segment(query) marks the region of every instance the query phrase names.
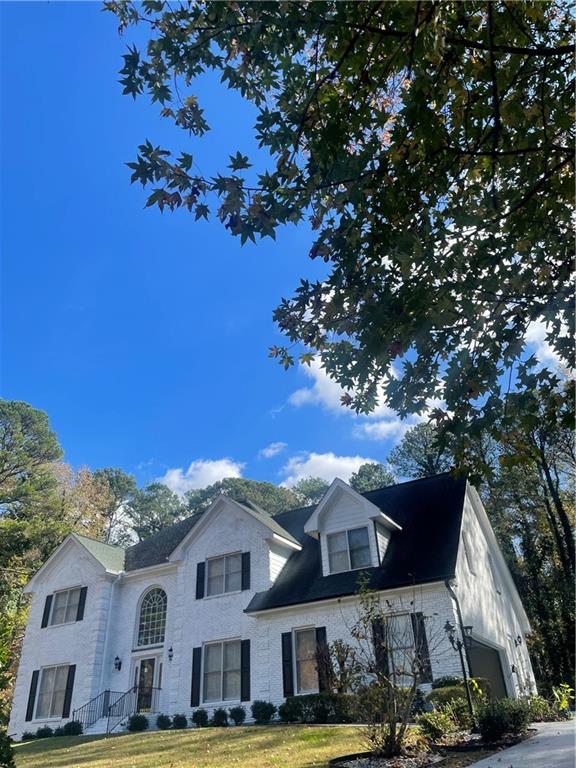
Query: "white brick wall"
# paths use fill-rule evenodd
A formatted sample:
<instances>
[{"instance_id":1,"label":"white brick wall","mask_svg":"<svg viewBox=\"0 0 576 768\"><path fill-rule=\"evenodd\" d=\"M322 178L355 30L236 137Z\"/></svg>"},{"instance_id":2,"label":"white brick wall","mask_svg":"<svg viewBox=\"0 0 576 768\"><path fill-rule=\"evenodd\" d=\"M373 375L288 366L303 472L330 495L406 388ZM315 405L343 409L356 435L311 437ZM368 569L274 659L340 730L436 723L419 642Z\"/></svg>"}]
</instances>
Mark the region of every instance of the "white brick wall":
<instances>
[{"instance_id":1,"label":"white brick wall","mask_svg":"<svg viewBox=\"0 0 576 768\"><path fill-rule=\"evenodd\" d=\"M75 663L77 667L72 706L74 710L105 689L124 691L133 686L135 661L141 657L154 655L163 665L161 709L167 713L190 712L192 649L210 641L238 638L251 640L251 699L269 700L278 705L283 702L281 634L303 626L326 626L328 643L340 638L354 644L350 631L358 616L358 598L348 598L272 611L256 616L243 612L256 592L267 590L282 566L282 553L274 546L271 554L268 528L235 505L227 503L205 528L199 530L180 551L178 561L142 571L112 576L96 565L76 542L64 548L43 575L33 598L16 686L9 732L18 736L25 730L35 730L42 721L24 722L32 670L57 663ZM532 674L525 644L516 650L512 639L519 633L519 622L506 594L494 596L489 573L483 570L472 579L465 569L465 561L460 555L456 590L462 603L465 623L473 624L478 635L501 644L529 678ZM426 625L434 677L461 673L459 655L450 647L442 627L447 620L457 625L455 605L443 583L382 594L391 604L408 606L410 601L428 617ZM244 591L196 600L196 565L207 558L237 551L251 552L251 588ZM140 652L135 645L135 629L141 596L151 586L159 586L167 592L168 604L165 642L159 650ZM64 626L40 629L45 596L55 590L81 584L88 587L84 621ZM469 500L464 516L481 564L486 543ZM113 670L116 655L123 661L120 672ZM173 661L168 660L168 648L173 647ZM342 524L340 514L332 522ZM351 527L359 521L352 515Z\"/></svg>"}]
</instances>

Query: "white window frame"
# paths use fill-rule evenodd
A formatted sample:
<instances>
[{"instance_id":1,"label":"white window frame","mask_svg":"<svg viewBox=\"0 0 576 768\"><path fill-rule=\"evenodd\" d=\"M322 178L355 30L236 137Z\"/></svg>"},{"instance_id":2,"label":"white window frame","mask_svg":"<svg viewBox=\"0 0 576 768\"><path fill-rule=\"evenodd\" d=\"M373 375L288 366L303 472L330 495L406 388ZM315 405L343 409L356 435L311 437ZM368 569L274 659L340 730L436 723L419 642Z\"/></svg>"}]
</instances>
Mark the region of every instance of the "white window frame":
<instances>
[{"instance_id":1,"label":"white window frame","mask_svg":"<svg viewBox=\"0 0 576 768\"><path fill-rule=\"evenodd\" d=\"M463 529L462 534L462 538L465 555L468 567L470 573L475 576L476 574L475 566L472 553L470 538L468 531Z\"/></svg>"},{"instance_id":2,"label":"white window frame","mask_svg":"<svg viewBox=\"0 0 576 768\"><path fill-rule=\"evenodd\" d=\"M201 689L201 698L203 704L216 705L224 702L231 703L240 702L242 693L242 653L241 638L232 638L224 640L212 641L203 644L202 649ZM224 646L238 643L240 664L238 668L239 676L239 693L238 698L228 699L224 699ZM215 646L220 646L220 667L219 671L220 677L220 699L206 699L205 672L205 660L206 648Z\"/></svg>"},{"instance_id":3,"label":"white window frame","mask_svg":"<svg viewBox=\"0 0 576 768\"><path fill-rule=\"evenodd\" d=\"M206 559L205 576L204 593L205 597L215 597L226 594L235 594L242 591L242 551L238 552L234 552L209 558ZM209 576L210 564L220 560L224 561L223 574L223 591L217 592L209 593ZM227 572L227 561L234 557L238 557L240 561L240 588L227 590L226 588Z\"/></svg>"},{"instance_id":4,"label":"white window frame","mask_svg":"<svg viewBox=\"0 0 576 768\"><path fill-rule=\"evenodd\" d=\"M58 595L67 594L66 601L65 615L66 615L70 601L70 594L73 592L78 591L78 601L77 606L79 603L82 586L75 586L52 593L52 602L50 608L50 614L48 626L60 626L75 623L77 620L77 608L73 619L67 621L55 622L54 617L56 605L56 596Z\"/></svg>"},{"instance_id":5,"label":"white window frame","mask_svg":"<svg viewBox=\"0 0 576 768\"><path fill-rule=\"evenodd\" d=\"M317 681L317 686L311 689L300 689L299 684L297 645L297 634L304 632L314 632L314 643L316 648L316 627L314 626L295 627L292 631L293 663L294 688L297 695L303 695L319 693L318 674L318 669L316 665Z\"/></svg>"},{"instance_id":6,"label":"white window frame","mask_svg":"<svg viewBox=\"0 0 576 768\"><path fill-rule=\"evenodd\" d=\"M149 587L143 592L139 600L136 618L134 643L133 648L139 650L153 649L164 646L166 638L168 611L168 594L166 590L163 586L157 584ZM166 609L164 615L164 620L163 637L162 641L158 641L150 643L140 643L140 627L143 603L149 593L158 589L163 592L166 599Z\"/></svg>"},{"instance_id":7,"label":"white window frame","mask_svg":"<svg viewBox=\"0 0 576 768\"><path fill-rule=\"evenodd\" d=\"M39 681L34 709L34 719L43 721L48 720L62 720L62 711L58 714L52 714L42 715L37 711L40 703L45 673L49 670L55 669L57 674L57 670L62 669L66 669L66 684L68 677L68 671L70 667L70 664L62 664L58 665L52 665L42 668ZM52 710L54 703L55 688L53 687L51 691L49 713ZM66 695L66 686L65 684L63 706Z\"/></svg>"},{"instance_id":8,"label":"white window frame","mask_svg":"<svg viewBox=\"0 0 576 768\"><path fill-rule=\"evenodd\" d=\"M361 570L369 567L373 567L372 554L372 548L370 544L370 530L368 525L362 525L335 531L331 531L326 534L326 551L328 571L329 574L343 573L348 571ZM365 530L367 537L369 556L369 562L365 565L358 566L353 568L351 564L350 543L349 533L359 530ZM340 570L332 570L330 562L330 537L342 534L346 534L347 553L348 567Z\"/></svg>"},{"instance_id":9,"label":"white window frame","mask_svg":"<svg viewBox=\"0 0 576 768\"><path fill-rule=\"evenodd\" d=\"M500 595L502 594L502 588L498 573L497 568L491 553L487 551L487 557L489 569L491 573L492 578L496 592Z\"/></svg>"},{"instance_id":10,"label":"white window frame","mask_svg":"<svg viewBox=\"0 0 576 768\"><path fill-rule=\"evenodd\" d=\"M396 685L402 686L406 682L404 678L407 678L406 688L413 684L409 674L403 676L401 671L397 672L394 660L394 654L400 655L404 663L408 654L412 653L414 659L416 656L416 640L411 612L401 612L395 613L385 617L388 625L395 620L402 619L406 619L408 623L408 627L412 642L408 645L400 645L392 647L391 642L394 638L390 633L388 636L388 663L392 677Z\"/></svg>"}]
</instances>

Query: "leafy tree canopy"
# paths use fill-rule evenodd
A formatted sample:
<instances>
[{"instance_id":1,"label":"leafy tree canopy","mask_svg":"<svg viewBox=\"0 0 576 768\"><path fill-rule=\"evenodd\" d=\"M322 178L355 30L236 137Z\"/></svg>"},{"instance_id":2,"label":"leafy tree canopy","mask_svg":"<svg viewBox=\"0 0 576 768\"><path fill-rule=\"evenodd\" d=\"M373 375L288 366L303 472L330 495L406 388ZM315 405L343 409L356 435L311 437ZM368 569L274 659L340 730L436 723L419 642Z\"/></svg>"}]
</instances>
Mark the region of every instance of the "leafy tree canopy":
<instances>
[{"instance_id":1,"label":"leafy tree canopy","mask_svg":"<svg viewBox=\"0 0 576 768\"><path fill-rule=\"evenodd\" d=\"M289 489L267 482L263 482L242 478L226 478L202 489L195 489L188 492L185 497L188 510L192 513L204 511L222 494L229 496L237 501L250 501L257 505L267 512L273 515L299 506L301 502L299 497Z\"/></svg>"},{"instance_id":2,"label":"leafy tree canopy","mask_svg":"<svg viewBox=\"0 0 576 768\"><path fill-rule=\"evenodd\" d=\"M397 475L404 478L417 478L430 476L450 470L454 464L453 458L446 446L439 443L438 432L434 425L429 423L421 423L408 430L399 445L392 450L388 459L390 464Z\"/></svg>"},{"instance_id":3,"label":"leafy tree canopy","mask_svg":"<svg viewBox=\"0 0 576 768\"><path fill-rule=\"evenodd\" d=\"M137 490L130 498L126 506L126 513L132 528L140 541L148 537L184 517L186 509L178 495L161 483L156 482L149 484L146 488Z\"/></svg>"},{"instance_id":4,"label":"leafy tree canopy","mask_svg":"<svg viewBox=\"0 0 576 768\"><path fill-rule=\"evenodd\" d=\"M299 498L301 504L310 505L319 503L322 498L330 487L330 483L322 478L309 476L301 479L290 488Z\"/></svg>"},{"instance_id":5,"label":"leafy tree canopy","mask_svg":"<svg viewBox=\"0 0 576 768\"><path fill-rule=\"evenodd\" d=\"M370 462L360 466L357 472L353 473L350 478L349 483L354 489L360 493L364 493L376 489L395 484L395 479L391 472L382 464Z\"/></svg>"},{"instance_id":6,"label":"leafy tree canopy","mask_svg":"<svg viewBox=\"0 0 576 768\"><path fill-rule=\"evenodd\" d=\"M106 542L121 543L126 543L127 534L122 515L123 510L137 489L135 478L118 468L98 468L94 473L95 478L105 484L108 490L109 502L104 514L107 519L105 538Z\"/></svg>"},{"instance_id":7,"label":"leafy tree canopy","mask_svg":"<svg viewBox=\"0 0 576 768\"><path fill-rule=\"evenodd\" d=\"M104 6L117 15L121 31L141 22L148 39L143 50L130 46L121 71L124 94L147 94L165 117L196 138L210 129L193 88L196 77L211 69L257 108L255 137L271 159L267 168L255 174L250 158L237 151L216 176L202 176L191 155L144 142L131 166L132 180L150 189L147 206L188 209L198 219L215 215L240 242L275 236L278 226L309 220L316 236L309 255L328 264L324 281L302 280L292 297L282 299L274 317L291 345L270 350L286 367L317 355L328 374L346 389L343 402L359 412L370 412L381 398L402 415L423 411L434 398L446 404L434 415L461 439L485 428L500 429L509 400L521 401L526 420L535 418L524 399L526 392L557 381L553 368L543 367L526 351L527 331L536 320L545 322L547 340L563 364L573 366L573 315L571 282L573 169L572 69L574 52L572 5L564 0L533 2L444 2L393 0L374 2L224 2L170 3L148 0L142 3L108 2Z\"/></svg>"}]
</instances>

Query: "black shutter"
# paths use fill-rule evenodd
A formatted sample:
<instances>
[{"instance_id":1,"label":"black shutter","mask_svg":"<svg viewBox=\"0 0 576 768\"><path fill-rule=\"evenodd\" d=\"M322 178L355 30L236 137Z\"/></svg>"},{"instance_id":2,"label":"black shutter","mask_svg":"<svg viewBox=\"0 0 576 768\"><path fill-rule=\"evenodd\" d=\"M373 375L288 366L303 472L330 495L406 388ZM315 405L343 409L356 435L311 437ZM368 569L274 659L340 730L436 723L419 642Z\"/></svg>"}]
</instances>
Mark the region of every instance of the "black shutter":
<instances>
[{"instance_id":1,"label":"black shutter","mask_svg":"<svg viewBox=\"0 0 576 768\"><path fill-rule=\"evenodd\" d=\"M68 673L66 686L62 714L62 718L68 718L70 714L70 710L73 690L75 674L76 665L70 665L68 668Z\"/></svg>"},{"instance_id":2,"label":"black shutter","mask_svg":"<svg viewBox=\"0 0 576 768\"><path fill-rule=\"evenodd\" d=\"M202 599L204 596L205 572L205 562L201 562L197 564L196 589L196 599Z\"/></svg>"},{"instance_id":3,"label":"black shutter","mask_svg":"<svg viewBox=\"0 0 576 768\"><path fill-rule=\"evenodd\" d=\"M82 587L80 593L76 619L76 621L83 621L86 598L87 591L87 587Z\"/></svg>"},{"instance_id":4,"label":"black shutter","mask_svg":"<svg viewBox=\"0 0 576 768\"><path fill-rule=\"evenodd\" d=\"M250 589L250 552L244 552L242 555L241 590L246 590Z\"/></svg>"},{"instance_id":5,"label":"black shutter","mask_svg":"<svg viewBox=\"0 0 576 768\"><path fill-rule=\"evenodd\" d=\"M411 613L412 624L413 628L417 661L419 672L418 683L428 683L433 681L432 672L428 646L425 628L424 616L421 612Z\"/></svg>"},{"instance_id":6,"label":"black shutter","mask_svg":"<svg viewBox=\"0 0 576 768\"><path fill-rule=\"evenodd\" d=\"M320 692L325 691L330 689L331 668L330 663L330 657L325 627L316 627L316 654L318 678L318 687Z\"/></svg>"},{"instance_id":7,"label":"black shutter","mask_svg":"<svg viewBox=\"0 0 576 768\"><path fill-rule=\"evenodd\" d=\"M50 615L51 608L53 597L52 593L46 597L45 602L41 625L41 629L47 627Z\"/></svg>"},{"instance_id":8,"label":"black shutter","mask_svg":"<svg viewBox=\"0 0 576 768\"><path fill-rule=\"evenodd\" d=\"M294 696L293 663L292 640L292 633L290 632L282 633L281 639L282 651L283 692L285 697Z\"/></svg>"},{"instance_id":9,"label":"black shutter","mask_svg":"<svg viewBox=\"0 0 576 768\"><path fill-rule=\"evenodd\" d=\"M375 660L376 664L376 670L386 676L388 676L389 672L387 641L387 626L385 621L379 619L372 622L372 630Z\"/></svg>"},{"instance_id":10,"label":"black shutter","mask_svg":"<svg viewBox=\"0 0 576 768\"><path fill-rule=\"evenodd\" d=\"M201 670L201 664L202 648L198 647L193 649L192 664L191 697L191 707L197 707L200 703L200 692Z\"/></svg>"},{"instance_id":11,"label":"black shutter","mask_svg":"<svg viewBox=\"0 0 576 768\"><path fill-rule=\"evenodd\" d=\"M251 697L250 686L250 640L241 640L241 701L249 701Z\"/></svg>"},{"instance_id":12,"label":"black shutter","mask_svg":"<svg viewBox=\"0 0 576 768\"><path fill-rule=\"evenodd\" d=\"M25 721L31 721L33 718L39 674L39 670L35 670L32 674L28 700L25 718Z\"/></svg>"}]
</instances>

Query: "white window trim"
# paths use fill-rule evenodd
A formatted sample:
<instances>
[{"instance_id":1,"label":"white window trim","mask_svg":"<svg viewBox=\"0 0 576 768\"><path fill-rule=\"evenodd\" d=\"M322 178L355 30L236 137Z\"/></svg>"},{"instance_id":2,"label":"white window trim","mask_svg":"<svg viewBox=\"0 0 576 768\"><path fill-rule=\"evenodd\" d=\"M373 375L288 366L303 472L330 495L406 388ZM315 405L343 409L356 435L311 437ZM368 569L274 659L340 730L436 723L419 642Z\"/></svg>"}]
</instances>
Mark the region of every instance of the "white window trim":
<instances>
[{"instance_id":1,"label":"white window trim","mask_svg":"<svg viewBox=\"0 0 576 768\"><path fill-rule=\"evenodd\" d=\"M133 646L132 644L133 653L147 652L158 649L162 649L166 644L166 638L168 631L168 593L166 587L160 584L153 584L146 588L142 593L138 601L134 631ZM164 640L160 643L139 644L139 631L142 605L146 596L154 589L162 590L166 596L166 612L164 630Z\"/></svg>"},{"instance_id":2,"label":"white window trim","mask_svg":"<svg viewBox=\"0 0 576 768\"><path fill-rule=\"evenodd\" d=\"M58 721L62 720L62 714L58 715L39 716L37 711L39 706L42 687L42 683L45 671L52 669L65 668L69 670L71 664L53 664L41 668L40 673L36 695L36 699L34 707L34 715L33 720L43 721L41 722L50 721ZM54 690L52 690L51 699L51 704L50 708L51 710L54 694Z\"/></svg>"},{"instance_id":3,"label":"white window trim","mask_svg":"<svg viewBox=\"0 0 576 768\"><path fill-rule=\"evenodd\" d=\"M225 560L230 557L236 556L240 556L241 567L240 572L241 583L242 585L242 551L237 551L211 557L206 559L205 573L204 578L204 598L207 599L219 597L226 595L232 595L242 593L241 585L240 589L226 591L225 589L221 592L210 594L208 594L209 563L221 559ZM224 563L223 582L225 588L226 582L226 563Z\"/></svg>"},{"instance_id":4,"label":"white window trim","mask_svg":"<svg viewBox=\"0 0 576 768\"><path fill-rule=\"evenodd\" d=\"M325 539L328 576L329 575L365 569L366 568L374 567L373 556L370 533L370 527L368 524L362 525L330 531L325 533L326 541ZM368 546L370 554L370 564L352 568L351 564L350 545L348 533L360 529L366 530L368 538ZM346 533L348 564L348 568L343 570L332 571L330 565L330 560L329 537L342 533Z\"/></svg>"},{"instance_id":5,"label":"white window trim","mask_svg":"<svg viewBox=\"0 0 576 768\"><path fill-rule=\"evenodd\" d=\"M311 631L316 632L316 626L311 625L292 628L292 646L293 668L293 672L294 690L296 695L307 695L320 693L318 684L314 689L299 690L298 683L298 665L296 641L296 634L303 631ZM317 670L317 677L318 675L318 668Z\"/></svg>"},{"instance_id":6,"label":"white window trim","mask_svg":"<svg viewBox=\"0 0 576 768\"><path fill-rule=\"evenodd\" d=\"M217 707L223 704L227 706L241 702L242 688L242 680L241 637L232 637L223 639L205 642L202 646L201 671L201 702L212 707ZM220 664L220 695L223 695L224 672L223 665L223 661L224 645L230 643L236 642L240 644L240 694L238 699L224 699L207 701L205 697L205 686L204 682L205 662L205 650L207 646L221 645Z\"/></svg>"},{"instance_id":7,"label":"white window trim","mask_svg":"<svg viewBox=\"0 0 576 768\"><path fill-rule=\"evenodd\" d=\"M81 584L64 589L58 590L52 593L52 602L50 608L50 614L48 624L47 626L52 627L63 626L73 624L77 622L76 616L73 620L53 623L53 619L56 602L55 598L57 594L68 593L66 601L66 608L65 613L67 612L70 596L70 592L83 589Z\"/></svg>"}]
</instances>

